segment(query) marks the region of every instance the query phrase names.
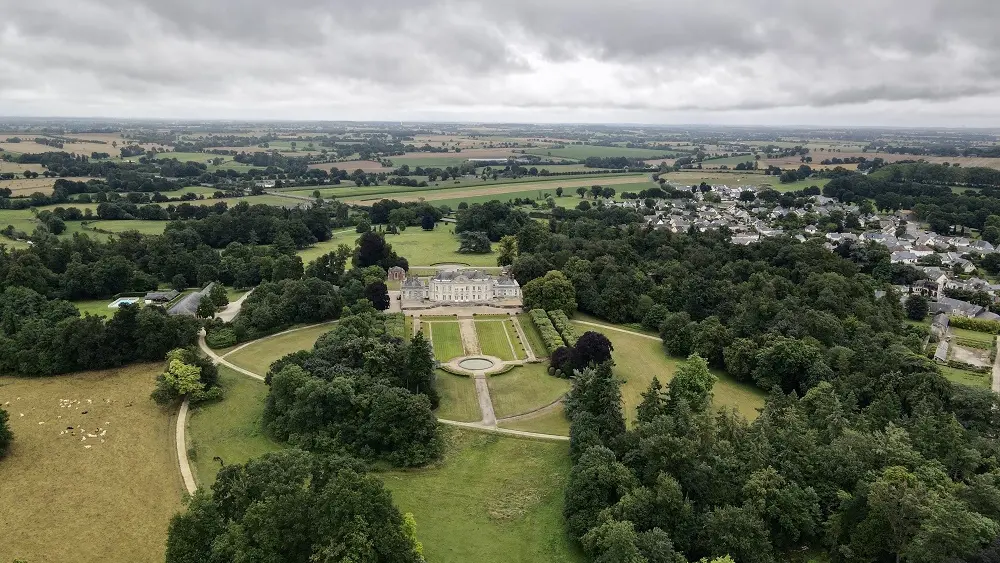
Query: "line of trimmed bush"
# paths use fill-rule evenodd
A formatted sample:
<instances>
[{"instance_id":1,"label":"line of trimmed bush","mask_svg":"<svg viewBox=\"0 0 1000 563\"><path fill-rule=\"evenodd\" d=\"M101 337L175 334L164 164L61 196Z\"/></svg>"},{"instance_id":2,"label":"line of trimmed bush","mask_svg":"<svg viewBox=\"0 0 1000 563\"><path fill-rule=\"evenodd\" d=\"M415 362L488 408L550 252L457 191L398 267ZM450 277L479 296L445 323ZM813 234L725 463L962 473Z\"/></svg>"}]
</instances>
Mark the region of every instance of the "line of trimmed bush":
<instances>
[{"instance_id":1,"label":"line of trimmed bush","mask_svg":"<svg viewBox=\"0 0 1000 563\"><path fill-rule=\"evenodd\" d=\"M964 347L985 350L989 350L994 347L990 343L968 338L956 337L951 342Z\"/></svg>"},{"instance_id":2,"label":"line of trimmed bush","mask_svg":"<svg viewBox=\"0 0 1000 563\"><path fill-rule=\"evenodd\" d=\"M555 310L546 312L553 325L560 334L566 345L573 346L576 344L578 337L566 314L561 310Z\"/></svg>"},{"instance_id":3,"label":"line of trimmed bush","mask_svg":"<svg viewBox=\"0 0 1000 563\"><path fill-rule=\"evenodd\" d=\"M983 374L990 373L992 368L988 366L977 366L956 360L948 360L947 365L952 368Z\"/></svg>"},{"instance_id":4,"label":"line of trimmed bush","mask_svg":"<svg viewBox=\"0 0 1000 563\"><path fill-rule=\"evenodd\" d=\"M991 334L996 335L1000 335L1000 322L982 319L977 319L958 316L949 317L949 325L952 327Z\"/></svg>"},{"instance_id":5,"label":"line of trimmed bush","mask_svg":"<svg viewBox=\"0 0 1000 563\"><path fill-rule=\"evenodd\" d=\"M458 376L467 377L471 377L474 375L470 372L468 372L454 368L446 364L442 364L438 366L438 368L450 374Z\"/></svg>"},{"instance_id":6,"label":"line of trimmed bush","mask_svg":"<svg viewBox=\"0 0 1000 563\"><path fill-rule=\"evenodd\" d=\"M564 346L564 341L561 335L556 329L544 310L540 309L534 309L529 311L529 315L537 328L540 334L549 354L553 353L557 349Z\"/></svg>"}]
</instances>

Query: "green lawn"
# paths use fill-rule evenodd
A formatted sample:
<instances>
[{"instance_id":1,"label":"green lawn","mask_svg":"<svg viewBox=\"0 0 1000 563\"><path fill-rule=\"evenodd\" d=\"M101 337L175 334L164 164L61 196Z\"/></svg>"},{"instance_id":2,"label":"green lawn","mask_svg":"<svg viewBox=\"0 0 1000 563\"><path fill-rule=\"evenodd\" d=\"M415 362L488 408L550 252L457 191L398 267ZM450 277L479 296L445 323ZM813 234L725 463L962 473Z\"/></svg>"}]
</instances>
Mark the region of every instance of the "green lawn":
<instances>
[{"instance_id":1,"label":"green lawn","mask_svg":"<svg viewBox=\"0 0 1000 563\"><path fill-rule=\"evenodd\" d=\"M117 310L107 307L114 299L98 299L96 300L88 300L72 301L73 305L76 306L82 316L88 313L92 315L104 317L112 317Z\"/></svg>"},{"instance_id":2,"label":"green lawn","mask_svg":"<svg viewBox=\"0 0 1000 563\"><path fill-rule=\"evenodd\" d=\"M326 324L309 328L262 340L245 347L227 356L226 360L240 367L262 376L266 374L271 364L282 357L293 352L310 349L319 337L333 329L333 324Z\"/></svg>"},{"instance_id":3,"label":"green lawn","mask_svg":"<svg viewBox=\"0 0 1000 563\"><path fill-rule=\"evenodd\" d=\"M562 515L563 491L570 468L567 444L524 440L458 429L446 429L449 445L442 463L428 469L386 472L381 475L401 511L414 513L417 525L416 532L424 547L424 557L430 563L509 563L513 562L582 563L585 559L566 532Z\"/></svg>"},{"instance_id":4,"label":"green lawn","mask_svg":"<svg viewBox=\"0 0 1000 563\"><path fill-rule=\"evenodd\" d=\"M168 221L140 220L102 220L88 223L84 226L84 230L94 230L105 231L113 233L119 233L127 231L137 231L143 234L153 234L151 235L163 234Z\"/></svg>"},{"instance_id":5,"label":"green lawn","mask_svg":"<svg viewBox=\"0 0 1000 563\"><path fill-rule=\"evenodd\" d=\"M942 365L943 366L939 366L943 375L951 382L958 384L987 389L991 388L991 376L989 373L983 374Z\"/></svg>"},{"instance_id":6,"label":"green lawn","mask_svg":"<svg viewBox=\"0 0 1000 563\"><path fill-rule=\"evenodd\" d=\"M672 379L675 369L681 360L667 356L660 340L588 325L577 325L580 334L586 331L597 331L608 337L614 347L613 357L615 364L614 373L624 382L621 388L626 417L630 421L635 420L636 408L642 399L641 394L646 390L655 374L664 386ZM766 394L755 386L739 383L725 373L714 371L718 379L713 389L715 405L734 407L751 421L758 415L756 409L763 407Z\"/></svg>"},{"instance_id":7,"label":"green lawn","mask_svg":"<svg viewBox=\"0 0 1000 563\"><path fill-rule=\"evenodd\" d=\"M548 353L541 336L529 315L525 313L517 314L517 319L528 341L526 344L530 347L536 357L547 357Z\"/></svg>"},{"instance_id":8,"label":"green lawn","mask_svg":"<svg viewBox=\"0 0 1000 563\"><path fill-rule=\"evenodd\" d=\"M464 422L478 422L482 417L475 388L474 380L470 377L455 375L439 369L436 373L436 388L440 397L440 404L434 415L443 419Z\"/></svg>"},{"instance_id":9,"label":"green lawn","mask_svg":"<svg viewBox=\"0 0 1000 563\"><path fill-rule=\"evenodd\" d=\"M30 235L39 224L35 219L33 214L28 210L18 210L0 209L0 230L9 225L13 226L15 230L22 231ZM1 238L0 242L8 245L11 241L5 238Z\"/></svg>"},{"instance_id":10,"label":"green lawn","mask_svg":"<svg viewBox=\"0 0 1000 563\"><path fill-rule=\"evenodd\" d=\"M557 198L555 190L556 184L549 188L481 195L457 197L447 199L433 200L431 203L435 206L448 206L453 209L457 209L460 203L466 203L470 205L479 203L480 204L492 201L508 202L517 199L528 199L540 201L544 201L547 197L551 197L558 202L566 202L567 200L565 193L562 199ZM625 191L632 191L631 186ZM578 203L574 201L574 206Z\"/></svg>"},{"instance_id":11,"label":"green lawn","mask_svg":"<svg viewBox=\"0 0 1000 563\"><path fill-rule=\"evenodd\" d=\"M487 381L496 416L500 418L525 413L548 405L560 398L570 390L571 384L569 380L548 375L546 363L534 363L517 367L506 373L488 377Z\"/></svg>"},{"instance_id":12,"label":"green lawn","mask_svg":"<svg viewBox=\"0 0 1000 563\"><path fill-rule=\"evenodd\" d=\"M498 422L498 426L502 428L547 434L561 435L565 436L569 436L569 421L565 414L565 410L561 402L550 410L526 418L508 422Z\"/></svg>"},{"instance_id":13,"label":"green lawn","mask_svg":"<svg viewBox=\"0 0 1000 563\"><path fill-rule=\"evenodd\" d=\"M503 322L504 329L507 333L514 347L515 359L521 360L527 358L527 354L525 350L525 344L521 342L520 337L515 328L513 323L516 322L512 319L509 319Z\"/></svg>"},{"instance_id":14,"label":"green lawn","mask_svg":"<svg viewBox=\"0 0 1000 563\"><path fill-rule=\"evenodd\" d=\"M514 353L512 349L512 342L509 338L505 326L506 321L500 320L475 320L475 327L481 351L483 354L500 358L506 361L510 361L515 359Z\"/></svg>"},{"instance_id":15,"label":"green lawn","mask_svg":"<svg viewBox=\"0 0 1000 563\"><path fill-rule=\"evenodd\" d=\"M418 227L410 227L397 235L385 235L386 240L398 255L407 259L412 266L427 266L442 263L454 263L467 264L471 266L496 266L496 254L461 254L457 252L459 245L458 237L453 233L454 225L439 223L433 231L425 231Z\"/></svg>"},{"instance_id":16,"label":"green lawn","mask_svg":"<svg viewBox=\"0 0 1000 563\"><path fill-rule=\"evenodd\" d=\"M714 158L703 160L701 165L705 168L717 168L723 165L732 168L739 164L749 162L754 162L754 157L751 153L750 155L737 156L733 156L722 158Z\"/></svg>"},{"instance_id":17,"label":"green lawn","mask_svg":"<svg viewBox=\"0 0 1000 563\"><path fill-rule=\"evenodd\" d=\"M263 433L260 424L268 387L264 384L224 366L219 366L220 378L224 393L224 399L192 408L188 426L188 440L189 456L199 485L204 487L212 485L221 466L214 458L219 456L225 464L244 463L250 459L283 448L282 444L272 440Z\"/></svg>"},{"instance_id":18,"label":"green lawn","mask_svg":"<svg viewBox=\"0 0 1000 563\"><path fill-rule=\"evenodd\" d=\"M465 355L458 322L439 321L433 322L424 322L422 318L420 326L425 331L425 335L429 334L433 346L435 358L442 362L446 362L451 359Z\"/></svg>"}]
</instances>

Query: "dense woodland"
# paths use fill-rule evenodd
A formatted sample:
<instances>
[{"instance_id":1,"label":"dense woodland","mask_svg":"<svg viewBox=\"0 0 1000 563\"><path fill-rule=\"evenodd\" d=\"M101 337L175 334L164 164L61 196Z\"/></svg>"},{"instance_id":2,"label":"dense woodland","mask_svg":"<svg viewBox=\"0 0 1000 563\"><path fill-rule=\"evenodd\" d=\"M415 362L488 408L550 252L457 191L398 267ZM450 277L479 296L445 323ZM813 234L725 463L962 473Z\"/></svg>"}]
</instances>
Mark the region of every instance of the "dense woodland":
<instances>
[{"instance_id":1,"label":"dense woodland","mask_svg":"<svg viewBox=\"0 0 1000 563\"><path fill-rule=\"evenodd\" d=\"M362 301L329 332L318 339L312 350L293 353L272 364L267 377L270 388L263 415L263 427L276 438L307 450L331 453L345 452L364 459L386 462L396 466L420 466L440 458L443 446L432 409L437 407L438 397L434 387L434 362L429 343L419 334L409 342L400 337L401 327L391 328L389 319Z\"/></svg>"},{"instance_id":2,"label":"dense woodland","mask_svg":"<svg viewBox=\"0 0 1000 563\"><path fill-rule=\"evenodd\" d=\"M571 421L573 472L567 489L565 511L569 528L595 561L659 562L730 554L738 561L777 561L802 548L825 551L836 561L940 561L973 557L1000 533L1000 469L994 394L949 383L921 352L922 332L905 327L899 301L888 282L887 255L858 247L832 254L819 244L770 239L746 247L729 244L725 232L673 234L631 224L623 227L613 211L597 210L571 218L551 220L549 228L531 221L517 233L519 253L512 270L522 285L557 269L570 281L579 309L615 323L635 322L661 331L665 354L689 358L665 390L655 381L639 410L639 421L626 431L617 384L607 365L594 362L577 374L567 408ZM711 408L711 366L771 393L763 413L751 424L733 411Z\"/></svg>"}]
</instances>

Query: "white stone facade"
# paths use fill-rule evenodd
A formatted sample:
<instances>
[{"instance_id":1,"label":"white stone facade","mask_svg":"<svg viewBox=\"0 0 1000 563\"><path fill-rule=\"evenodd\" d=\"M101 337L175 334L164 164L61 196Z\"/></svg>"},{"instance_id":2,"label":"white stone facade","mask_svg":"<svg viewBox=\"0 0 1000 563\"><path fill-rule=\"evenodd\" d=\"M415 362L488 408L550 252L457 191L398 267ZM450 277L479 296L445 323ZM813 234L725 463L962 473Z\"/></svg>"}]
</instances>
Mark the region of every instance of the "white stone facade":
<instances>
[{"instance_id":1,"label":"white stone facade","mask_svg":"<svg viewBox=\"0 0 1000 563\"><path fill-rule=\"evenodd\" d=\"M427 301L445 303L476 303L517 300L521 299L521 291L517 281L507 276L493 276L477 270L458 270L456 271L440 271L433 277L425 279L410 277L404 280L401 286L401 299L405 301Z\"/></svg>"}]
</instances>

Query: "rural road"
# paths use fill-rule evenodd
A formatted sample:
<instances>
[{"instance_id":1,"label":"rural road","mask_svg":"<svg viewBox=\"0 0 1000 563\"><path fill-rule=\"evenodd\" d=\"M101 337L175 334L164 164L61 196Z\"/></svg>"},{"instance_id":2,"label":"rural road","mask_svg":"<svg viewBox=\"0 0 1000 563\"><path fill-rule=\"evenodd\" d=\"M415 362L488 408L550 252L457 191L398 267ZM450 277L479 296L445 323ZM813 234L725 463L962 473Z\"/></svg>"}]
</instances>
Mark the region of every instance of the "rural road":
<instances>
[{"instance_id":1,"label":"rural road","mask_svg":"<svg viewBox=\"0 0 1000 563\"><path fill-rule=\"evenodd\" d=\"M251 289L245 293L237 300L228 304L225 309L216 313L216 317L226 322L231 322L235 317L241 308L244 301L253 291L253 289Z\"/></svg>"}]
</instances>

